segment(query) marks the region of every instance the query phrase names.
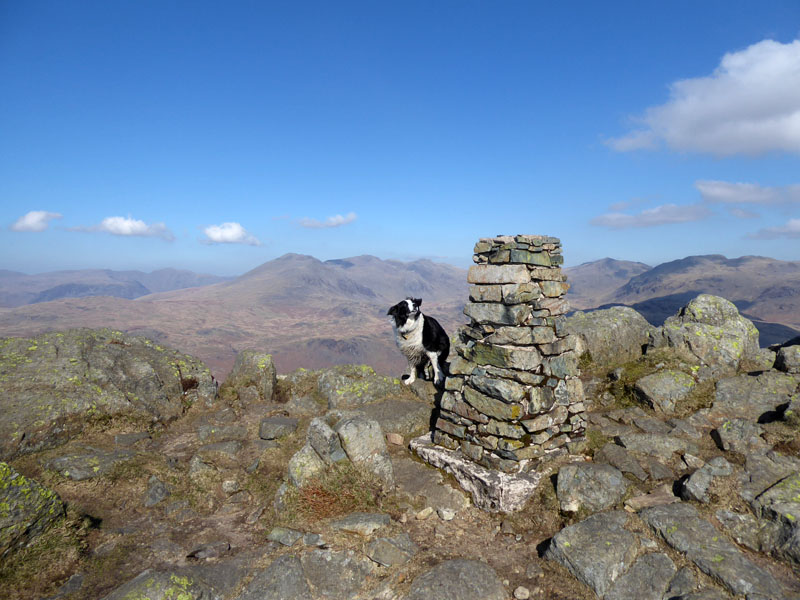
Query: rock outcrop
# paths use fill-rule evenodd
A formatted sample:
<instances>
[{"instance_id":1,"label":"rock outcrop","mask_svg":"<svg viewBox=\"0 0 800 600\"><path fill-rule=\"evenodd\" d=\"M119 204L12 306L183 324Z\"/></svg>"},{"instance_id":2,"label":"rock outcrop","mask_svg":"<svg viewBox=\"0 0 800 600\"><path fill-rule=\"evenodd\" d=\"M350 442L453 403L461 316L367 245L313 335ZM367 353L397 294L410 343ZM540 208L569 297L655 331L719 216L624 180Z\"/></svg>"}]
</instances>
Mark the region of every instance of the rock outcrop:
<instances>
[{"instance_id":1,"label":"rock outcrop","mask_svg":"<svg viewBox=\"0 0 800 600\"><path fill-rule=\"evenodd\" d=\"M161 346L145 338L130 336L117 331L79 329L40 335L33 338L0 338L0 377L5 391L0 398L0 458L6 458L62 444L82 429L87 419L129 413L147 422L167 422L180 416L188 406L197 403L211 405L216 399L216 384L208 369L196 359Z\"/></svg>"},{"instance_id":2,"label":"rock outcrop","mask_svg":"<svg viewBox=\"0 0 800 600\"><path fill-rule=\"evenodd\" d=\"M567 317L566 329L576 335L578 340L576 351L579 356L588 355L595 364L610 365L633 360L641 356L656 328L646 321L642 315L632 308L624 306L616 306L611 308L584 312L578 311Z\"/></svg>"}]
</instances>

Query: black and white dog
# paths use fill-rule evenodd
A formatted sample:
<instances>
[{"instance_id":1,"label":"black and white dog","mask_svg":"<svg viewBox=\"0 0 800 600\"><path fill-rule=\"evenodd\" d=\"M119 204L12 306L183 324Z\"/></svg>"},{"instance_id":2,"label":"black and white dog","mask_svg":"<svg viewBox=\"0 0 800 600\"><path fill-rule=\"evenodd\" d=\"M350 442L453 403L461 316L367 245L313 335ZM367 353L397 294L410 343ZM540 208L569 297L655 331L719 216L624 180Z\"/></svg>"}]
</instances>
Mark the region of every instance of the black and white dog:
<instances>
[{"instance_id":1,"label":"black and white dog","mask_svg":"<svg viewBox=\"0 0 800 600\"><path fill-rule=\"evenodd\" d=\"M449 338L440 324L432 317L423 315L420 310L422 299L408 298L389 308L387 315L394 317L394 328L398 347L408 360L409 368L409 375L403 379L406 386L416 381L417 371L424 368L429 360L434 372L434 384L438 387L443 385L446 369L446 360L449 354L450 344Z\"/></svg>"}]
</instances>

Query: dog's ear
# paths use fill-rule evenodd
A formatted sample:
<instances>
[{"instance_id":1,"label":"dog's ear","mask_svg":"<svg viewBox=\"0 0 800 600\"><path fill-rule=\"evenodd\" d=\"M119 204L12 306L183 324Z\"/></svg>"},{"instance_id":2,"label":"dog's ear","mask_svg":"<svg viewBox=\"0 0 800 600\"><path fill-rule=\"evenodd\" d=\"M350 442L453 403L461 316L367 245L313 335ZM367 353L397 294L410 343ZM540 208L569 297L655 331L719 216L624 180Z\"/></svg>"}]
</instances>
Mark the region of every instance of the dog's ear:
<instances>
[{"instance_id":1,"label":"dog's ear","mask_svg":"<svg viewBox=\"0 0 800 600\"><path fill-rule=\"evenodd\" d=\"M396 316L398 307L396 305L394 306L393 306L388 310L386 314L390 316Z\"/></svg>"},{"instance_id":2,"label":"dog's ear","mask_svg":"<svg viewBox=\"0 0 800 600\"><path fill-rule=\"evenodd\" d=\"M416 298L412 300L414 307L418 309L421 305L422 303L422 299L420 298Z\"/></svg>"}]
</instances>

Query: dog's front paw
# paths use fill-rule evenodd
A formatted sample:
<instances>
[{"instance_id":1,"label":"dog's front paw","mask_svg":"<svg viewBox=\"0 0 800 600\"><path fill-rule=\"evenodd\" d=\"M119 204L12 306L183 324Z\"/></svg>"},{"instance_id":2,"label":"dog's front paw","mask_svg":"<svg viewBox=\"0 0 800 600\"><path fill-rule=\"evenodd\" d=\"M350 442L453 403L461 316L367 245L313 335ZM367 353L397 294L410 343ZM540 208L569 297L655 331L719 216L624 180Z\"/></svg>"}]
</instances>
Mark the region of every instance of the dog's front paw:
<instances>
[{"instance_id":1,"label":"dog's front paw","mask_svg":"<svg viewBox=\"0 0 800 600\"><path fill-rule=\"evenodd\" d=\"M444 386L445 379L443 375L434 379L434 386L438 388L440 388Z\"/></svg>"},{"instance_id":2,"label":"dog's front paw","mask_svg":"<svg viewBox=\"0 0 800 600\"><path fill-rule=\"evenodd\" d=\"M416 380L416 376L414 375L407 375L407 374L402 376L402 380L405 385L409 385L413 384Z\"/></svg>"}]
</instances>

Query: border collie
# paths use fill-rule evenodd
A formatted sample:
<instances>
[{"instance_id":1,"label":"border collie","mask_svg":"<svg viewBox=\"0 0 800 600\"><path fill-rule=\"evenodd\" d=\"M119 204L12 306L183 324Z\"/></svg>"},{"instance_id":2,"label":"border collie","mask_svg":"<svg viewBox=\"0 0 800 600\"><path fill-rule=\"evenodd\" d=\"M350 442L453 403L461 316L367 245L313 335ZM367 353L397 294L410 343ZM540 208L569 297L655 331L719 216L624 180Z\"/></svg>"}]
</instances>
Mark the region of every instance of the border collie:
<instances>
[{"instance_id":1,"label":"border collie","mask_svg":"<svg viewBox=\"0 0 800 600\"><path fill-rule=\"evenodd\" d=\"M408 361L409 367L409 375L403 377L405 385L411 385L416 379L417 371L425 367L428 360L432 366L434 373L434 384L438 387L443 386L446 367L446 360L449 354L450 344L449 338L440 324L432 317L423 315L420 310L422 300L409 297L390 308L386 314L394 318L394 327L397 345Z\"/></svg>"}]
</instances>

